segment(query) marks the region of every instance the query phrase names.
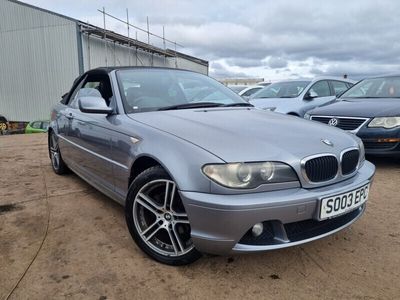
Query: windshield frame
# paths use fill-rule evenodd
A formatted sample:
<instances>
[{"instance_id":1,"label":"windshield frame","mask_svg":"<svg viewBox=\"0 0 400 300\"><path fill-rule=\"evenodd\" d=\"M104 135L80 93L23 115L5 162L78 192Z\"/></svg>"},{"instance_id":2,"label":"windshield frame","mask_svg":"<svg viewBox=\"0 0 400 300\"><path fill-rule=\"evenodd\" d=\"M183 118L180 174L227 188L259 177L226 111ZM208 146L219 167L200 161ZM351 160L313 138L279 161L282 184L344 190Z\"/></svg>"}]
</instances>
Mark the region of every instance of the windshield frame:
<instances>
[{"instance_id":1,"label":"windshield frame","mask_svg":"<svg viewBox=\"0 0 400 300\"><path fill-rule=\"evenodd\" d=\"M232 102L228 104L235 104L239 103L248 104L243 98L229 88L213 78L204 74L188 70L178 69L173 68L153 67L133 67L129 68L123 68L115 70L115 76L117 83L118 89L121 99L123 109L125 114L132 114L157 111L162 111L162 107L167 107L170 105L166 105L161 107L155 107L152 109L141 110L135 111L129 105L126 97L123 83L120 74L124 72L138 72L142 71L151 72L155 71L168 72L178 72L196 74L200 76L204 76L214 84L214 87L218 87L217 91L222 90L223 94L228 94L229 98ZM210 103L210 101L204 100L204 102ZM181 104L192 103L190 102L185 102ZM199 103L203 101L193 102L194 103ZM154 82L158 82L155 79Z\"/></svg>"}]
</instances>

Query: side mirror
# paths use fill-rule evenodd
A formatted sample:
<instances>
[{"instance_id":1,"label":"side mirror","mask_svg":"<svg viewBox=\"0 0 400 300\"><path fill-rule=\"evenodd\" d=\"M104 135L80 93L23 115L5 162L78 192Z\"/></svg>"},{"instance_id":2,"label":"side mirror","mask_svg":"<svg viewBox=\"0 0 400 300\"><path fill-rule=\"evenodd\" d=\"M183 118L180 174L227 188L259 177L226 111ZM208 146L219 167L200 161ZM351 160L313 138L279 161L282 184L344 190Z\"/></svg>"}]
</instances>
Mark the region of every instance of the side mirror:
<instances>
[{"instance_id":1,"label":"side mirror","mask_svg":"<svg viewBox=\"0 0 400 300\"><path fill-rule=\"evenodd\" d=\"M305 100L312 100L317 97L319 96L313 91L311 90L307 92L304 97Z\"/></svg>"},{"instance_id":2,"label":"side mirror","mask_svg":"<svg viewBox=\"0 0 400 300\"><path fill-rule=\"evenodd\" d=\"M113 112L113 108L108 107L105 100L101 97L88 96L86 97L80 97L78 100L78 104L80 111L85 112L83 113L104 114L110 114Z\"/></svg>"}]
</instances>

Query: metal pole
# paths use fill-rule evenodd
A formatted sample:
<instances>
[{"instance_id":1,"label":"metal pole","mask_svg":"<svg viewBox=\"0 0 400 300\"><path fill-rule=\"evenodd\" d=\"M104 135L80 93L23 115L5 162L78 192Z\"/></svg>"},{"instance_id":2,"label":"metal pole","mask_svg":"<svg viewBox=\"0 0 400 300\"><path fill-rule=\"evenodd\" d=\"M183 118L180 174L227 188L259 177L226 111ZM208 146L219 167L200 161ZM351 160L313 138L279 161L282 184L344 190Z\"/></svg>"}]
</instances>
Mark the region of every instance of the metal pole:
<instances>
[{"instance_id":1,"label":"metal pole","mask_svg":"<svg viewBox=\"0 0 400 300\"><path fill-rule=\"evenodd\" d=\"M90 34L88 33L87 43L88 45L87 44L88 60L88 68L90 71L91 67L91 63L90 48Z\"/></svg>"},{"instance_id":2,"label":"metal pole","mask_svg":"<svg viewBox=\"0 0 400 300\"><path fill-rule=\"evenodd\" d=\"M150 38L149 23L149 19L147 15L147 29L148 41L148 45L150 45ZM149 58L149 65L152 66L153 66L153 57L151 53L151 56Z\"/></svg>"},{"instance_id":3,"label":"metal pole","mask_svg":"<svg viewBox=\"0 0 400 300\"><path fill-rule=\"evenodd\" d=\"M164 56L164 67L166 64L166 54L165 56L166 50L165 35L165 29L163 25L163 40Z\"/></svg>"},{"instance_id":4,"label":"metal pole","mask_svg":"<svg viewBox=\"0 0 400 300\"><path fill-rule=\"evenodd\" d=\"M150 44L150 39L149 24L149 19L147 15L147 28L148 40L148 44Z\"/></svg>"},{"instance_id":5,"label":"metal pole","mask_svg":"<svg viewBox=\"0 0 400 300\"><path fill-rule=\"evenodd\" d=\"M128 42L128 64L130 67L131 63L130 50L131 50L130 47L130 34L129 17L128 8L126 9L127 21L127 26Z\"/></svg>"},{"instance_id":6,"label":"metal pole","mask_svg":"<svg viewBox=\"0 0 400 300\"><path fill-rule=\"evenodd\" d=\"M107 53L107 49L106 32L106 24L105 13L105 9L103 6L103 16L104 32L104 38L105 54L105 61L106 67L108 66Z\"/></svg>"},{"instance_id":7,"label":"metal pole","mask_svg":"<svg viewBox=\"0 0 400 300\"><path fill-rule=\"evenodd\" d=\"M131 24L129 24L129 26L145 33L147 33L152 36L156 37L160 39L162 39L162 37L153 33L146 31L146 30ZM105 15L111 18L119 21L125 24L127 22L125 21L107 13L105 13ZM166 41L172 44L176 43L176 45L180 47L184 47L184 46L180 44L175 42L168 39L166 39ZM102 13L104 12L100 10L99 10L98 11Z\"/></svg>"},{"instance_id":8,"label":"metal pole","mask_svg":"<svg viewBox=\"0 0 400 300\"><path fill-rule=\"evenodd\" d=\"M175 47L175 67L178 68L177 57L176 46L176 42L174 43Z\"/></svg>"},{"instance_id":9,"label":"metal pole","mask_svg":"<svg viewBox=\"0 0 400 300\"><path fill-rule=\"evenodd\" d=\"M138 50L136 45L136 67L138 64ZM137 42L138 40L138 34L137 30L135 34L136 40Z\"/></svg>"},{"instance_id":10,"label":"metal pole","mask_svg":"<svg viewBox=\"0 0 400 300\"><path fill-rule=\"evenodd\" d=\"M114 40L114 47L113 51L114 59L114 66L116 66L116 43Z\"/></svg>"}]
</instances>

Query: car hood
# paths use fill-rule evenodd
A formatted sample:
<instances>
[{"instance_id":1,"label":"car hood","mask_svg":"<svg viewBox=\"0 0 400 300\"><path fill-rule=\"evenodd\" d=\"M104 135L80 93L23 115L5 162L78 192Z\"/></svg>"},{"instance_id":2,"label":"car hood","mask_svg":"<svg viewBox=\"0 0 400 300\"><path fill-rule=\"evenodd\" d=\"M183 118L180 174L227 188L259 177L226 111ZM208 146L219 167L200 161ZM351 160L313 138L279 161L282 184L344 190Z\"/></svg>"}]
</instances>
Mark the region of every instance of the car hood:
<instances>
[{"instance_id":1,"label":"car hood","mask_svg":"<svg viewBox=\"0 0 400 300\"><path fill-rule=\"evenodd\" d=\"M341 130L299 118L258 110L254 108L215 108L211 109L190 109L130 114L129 118L168 133L194 144L212 153L227 162L260 161L269 160L275 161L296 162L307 156L319 153L331 152L338 155L345 148L357 145L355 138ZM334 143L334 147L323 144L322 139L328 139Z\"/></svg>"},{"instance_id":2,"label":"car hood","mask_svg":"<svg viewBox=\"0 0 400 300\"><path fill-rule=\"evenodd\" d=\"M400 116L400 99L375 98L377 99L361 99L355 100L347 99L343 99L332 104L324 106L314 109L309 112L310 115L344 116L363 117L375 117L396 116Z\"/></svg>"}]
</instances>

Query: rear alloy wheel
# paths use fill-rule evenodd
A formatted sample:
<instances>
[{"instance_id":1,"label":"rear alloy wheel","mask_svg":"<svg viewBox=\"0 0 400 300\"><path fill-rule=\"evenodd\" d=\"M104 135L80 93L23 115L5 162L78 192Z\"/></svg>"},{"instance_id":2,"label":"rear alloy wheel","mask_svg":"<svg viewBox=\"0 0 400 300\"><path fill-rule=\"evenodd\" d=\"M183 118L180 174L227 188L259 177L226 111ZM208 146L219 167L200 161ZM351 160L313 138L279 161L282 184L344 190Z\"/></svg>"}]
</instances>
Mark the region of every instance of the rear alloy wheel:
<instances>
[{"instance_id":1,"label":"rear alloy wheel","mask_svg":"<svg viewBox=\"0 0 400 300\"><path fill-rule=\"evenodd\" d=\"M126 207L126 219L131 234L140 248L154 259L163 263L171 265L181 265L188 264L198 259L201 255L195 248L191 239L191 230L189 221L175 183L170 179L168 175L161 167L157 166L146 170L137 177L134 181L129 192Z\"/></svg>"},{"instance_id":2,"label":"rear alloy wheel","mask_svg":"<svg viewBox=\"0 0 400 300\"><path fill-rule=\"evenodd\" d=\"M64 162L61 155L60 149L58 144L58 140L56 135L54 132L50 132L49 137L48 143L49 153L53 170L56 174L61 175L67 173L68 168L67 167Z\"/></svg>"}]
</instances>

